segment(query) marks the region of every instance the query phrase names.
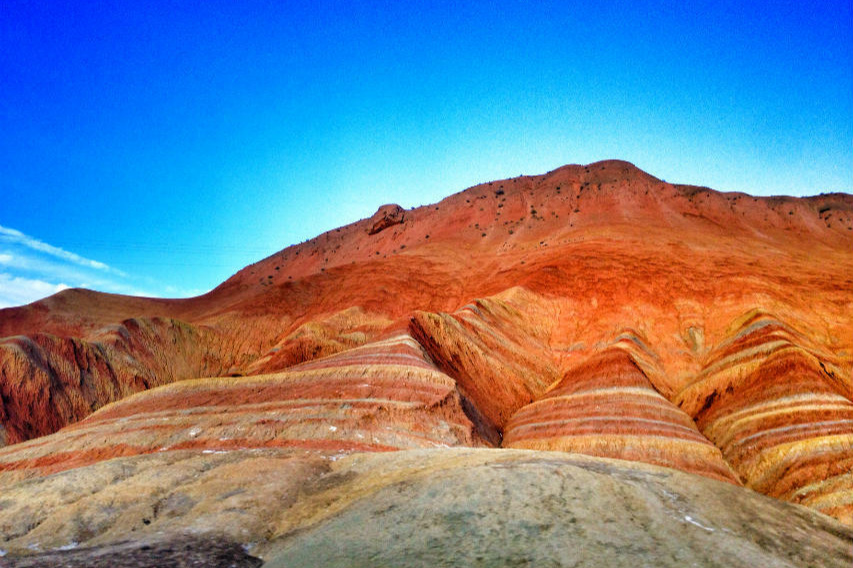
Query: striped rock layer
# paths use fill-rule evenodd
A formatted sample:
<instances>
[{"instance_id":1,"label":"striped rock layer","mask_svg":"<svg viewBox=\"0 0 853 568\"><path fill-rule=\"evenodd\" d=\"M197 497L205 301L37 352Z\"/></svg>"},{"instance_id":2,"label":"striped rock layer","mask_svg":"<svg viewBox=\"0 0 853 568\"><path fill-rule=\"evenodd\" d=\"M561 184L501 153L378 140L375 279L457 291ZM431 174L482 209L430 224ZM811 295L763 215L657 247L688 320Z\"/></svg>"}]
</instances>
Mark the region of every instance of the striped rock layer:
<instances>
[{"instance_id":1,"label":"striped rock layer","mask_svg":"<svg viewBox=\"0 0 853 568\"><path fill-rule=\"evenodd\" d=\"M713 351L703 372L677 396L678 404L695 418L700 430L721 449L725 458L748 487L771 496L807 505L849 523L853 521L853 405L838 380L842 372L835 366L830 354L816 350L805 337L783 323L765 314L757 313L748 317L732 338Z\"/></svg>"},{"instance_id":2,"label":"striped rock layer","mask_svg":"<svg viewBox=\"0 0 853 568\"><path fill-rule=\"evenodd\" d=\"M508 423L504 436L503 447L543 450L556 450L656 464L735 483L737 479L723 460L719 450L700 433L689 416L658 393L628 352L618 347L610 347L571 370L543 397L517 411Z\"/></svg>"},{"instance_id":3,"label":"striped rock layer","mask_svg":"<svg viewBox=\"0 0 853 568\"><path fill-rule=\"evenodd\" d=\"M452 314L442 313L416 312L410 322L410 331L424 346L439 367L457 380L460 391L468 402L469 413L483 436L494 445L500 445L500 435L513 412L536 399L558 378L559 372L542 339L542 331L511 302L503 298L477 299Z\"/></svg>"},{"instance_id":4,"label":"striped rock layer","mask_svg":"<svg viewBox=\"0 0 853 568\"><path fill-rule=\"evenodd\" d=\"M201 376L222 374L231 366L246 358L238 352L242 348L232 349L223 335L207 327L189 325L176 319L156 318L133 318L102 329L88 339L58 336L44 333L0 339L0 425L0 443L14 443L51 433L90 414L93 410L137 392L179 380Z\"/></svg>"},{"instance_id":5,"label":"striped rock layer","mask_svg":"<svg viewBox=\"0 0 853 568\"><path fill-rule=\"evenodd\" d=\"M190 449L210 453L249 449L288 448L329 452L380 451L414 448L482 445L462 409L455 381L435 368L418 344L407 334L402 334L299 366L285 372L247 377L229 377L184 381L141 393L110 405L57 434L0 450L0 471L29 470L51 473L115 457Z\"/></svg>"}]
</instances>

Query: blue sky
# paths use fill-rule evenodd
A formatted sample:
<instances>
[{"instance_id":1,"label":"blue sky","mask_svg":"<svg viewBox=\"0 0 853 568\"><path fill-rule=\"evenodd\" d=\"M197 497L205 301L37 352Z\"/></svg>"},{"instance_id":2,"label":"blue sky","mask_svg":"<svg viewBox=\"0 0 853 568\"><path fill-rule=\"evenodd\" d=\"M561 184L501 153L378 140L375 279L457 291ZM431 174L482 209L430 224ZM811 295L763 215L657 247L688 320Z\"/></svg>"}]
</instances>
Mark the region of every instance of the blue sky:
<instances>
[{"instance_id":1,"label":"blue sky","mask_svg":"<svg viewBox=\"0 0 853 568\"><path fill-rule=\"evenodd\" d=\"M207 291L250 262L319 233L372 214L379 205L393 201L407 207L428 203L480 182L609 158L624 159L663 179L759 194L803 195L853 189L853 3L849 1L694 2L285 2L29 2L6 0L0 5L0 307L25 303L71 285L112 292L177 297Z\"/></svg>"}]
</instances>

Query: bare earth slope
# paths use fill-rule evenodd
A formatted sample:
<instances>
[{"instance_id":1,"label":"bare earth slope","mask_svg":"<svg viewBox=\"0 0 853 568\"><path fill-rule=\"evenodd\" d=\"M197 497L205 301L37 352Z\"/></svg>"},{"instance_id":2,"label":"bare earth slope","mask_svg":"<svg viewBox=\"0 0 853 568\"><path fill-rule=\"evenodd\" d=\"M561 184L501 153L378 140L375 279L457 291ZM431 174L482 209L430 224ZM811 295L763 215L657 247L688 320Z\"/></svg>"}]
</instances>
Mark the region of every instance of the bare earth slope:
<instances>
[{"instance_id":1,"label":"bare earth slope","mask_svg":"<svg viewBox=\"0 0 853 568\"><path fill-rule=\"evenodd\" d=\"M853 560L853 529L802 507L777 501L727 483L656 466L563 453L468 448L351 454L334 460L334 454L298 454L290 450L246 450L209 454L184 450L110 460L16 485L3 496L7 513L0 518L0 528L6 534L9 566L84 566L109 554L121 566L163 566L145 556L183 546L188 539L199 543L196 556L229 549L231 542L246 545L251 556L263 558L267 567L314 566L560 566L673 567L848 567ZM198 566L253 566L249 558L238 564L233 553L222 563L211 556ZM32 551L61 547L67 550L36 554Z\"/></svg>"},{"instance_id":2,"label":"bare earth slope","mask_svg":"<svg viewBox=\"0 0 853 568\"><path fill-rule=\"evenodd\" d=\"M27 501L44 481L58 475L75 491L85 491L83 479L118 461L184 469L180 456L233 460L234 469L254 455L279 456L265 466L277 472L280 456L316 463L384 454L428 448L463 447L524 448L533 457L550 450L621 460L640 471L649 463L701 476L709 491L720 492L710 479L801 504L853 525L853 195L760 198L662 182L625 162L609 161L583 166L566 166L543 175L485 183L413 211L385 205L374 216L282 251L242 270L207 295L185 300L145 300L71 289L29 306L0 311L0 447L0 483ZM35 542L47 548L73 543L111 546L138 529L114 519L86 527L68 519L81 518L74 499L22 510L7 500L0 502L0 549L24 551ZM167 517L176 530L225 531L220 507L197 521L199 496ZM267 517L256 512L258 551L282 564L290 561ZM539 476L552 458L530 457ZM139 503L166 498L161 490L151 489ZM20 521L41 514L54 521ZM117 480L116 496L131 487ZM230 532L233 542L250 542Z\"/></svg>"}]
</instances>

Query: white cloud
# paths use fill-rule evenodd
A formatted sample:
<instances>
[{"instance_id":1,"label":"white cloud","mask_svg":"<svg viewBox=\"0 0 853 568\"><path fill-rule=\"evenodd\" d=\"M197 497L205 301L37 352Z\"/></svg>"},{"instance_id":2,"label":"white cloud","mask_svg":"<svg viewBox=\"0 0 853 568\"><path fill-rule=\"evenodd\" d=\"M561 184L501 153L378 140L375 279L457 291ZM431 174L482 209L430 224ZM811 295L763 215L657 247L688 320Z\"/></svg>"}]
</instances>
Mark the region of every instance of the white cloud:
<instances>
[{"instance_id":1,"label":"white cloud","mask_svg":"<svg viewBox=\"0 0 853 568\"><path fill-rule=\"evenodd\" d=\"M67 284L61 283L55 284L41 280L26 278L0 272L0 308L4 308L14 306L26 304L69 288Z\"/></svg>"},{"instance_id":2,"label":"white cloud","mask_svg":"<svg viewBox=\"0 0 853 568\"><path fill-rule=\"evenodd\" d=\"M150 278L132 278L127 274L104 263L87 258L28 236L17 230L0 225L0 309L30 303L68 288L85 288L103 292L146 297L162 297L164 291L172 296L185 297L200 294L197 290L183 290L167 287Z\"/></svg>"},{"instance_id":3,"label":"white cloud","mask_svg":"<svg viewBox=\"0 0 853 568\"><path fill-rule=\"evenodd\" d=\"M83 267L114 273L123 276L127 275L99 261L86 258L77 254L49 244L27 235L17 230L5 227L0 224L0 241L21 245L35 251L41 252L62 260L70 262Z\"/></svg>"},{"instance_id":4,"label":"white cloud","mask_svg":"<svg viewBox=\"0 0 853 568\"><path fill-rule=\"evenodd\" d=\"M63 281L71 283L72 287L78 287L96 289L102 289L106 291L133 293L128 285L118 281L113 275L90 269L52 257L45 257L31 253L28 249L18 246L16 250L12 253L0 250L0 267L4 267L9 273L21 276L48 281Z\"/></svg>"},{"instance_id":5,"label":"white cloud","mask_svg":"<svg viewBox=\"0 0 853 568\"><path fill-rule=\"evenodd\" d=\"M86 288L108 292L132 295L154 295L141 290L130 280L128 275L99 261L93 260L33 238L15 229L0 226L0 307L8 307L30 303L70 287Z\"/></svg>"}]
</instances>

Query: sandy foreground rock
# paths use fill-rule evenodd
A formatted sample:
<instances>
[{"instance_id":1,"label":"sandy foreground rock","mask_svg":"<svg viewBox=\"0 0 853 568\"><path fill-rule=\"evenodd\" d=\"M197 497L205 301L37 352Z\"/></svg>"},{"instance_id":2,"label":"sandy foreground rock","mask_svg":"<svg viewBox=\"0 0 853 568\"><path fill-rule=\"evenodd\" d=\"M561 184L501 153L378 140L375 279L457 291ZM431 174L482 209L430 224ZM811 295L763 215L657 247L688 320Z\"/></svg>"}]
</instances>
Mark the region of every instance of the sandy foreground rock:
<instances>
[{"instance_id":1,"label":"sandy foreground rock","mask_svg":"<svg viewBox=\"0 0 853 568\"><path fill-rule=\"evenodd\" d=\"M480 449L442 449L322 455L288 451L236 451L214 454L182 451L115 459L51 475L5 484L0 513L5 566L91 566L99 554L125 555L128 565L155 566L144 556L180 552L182 543L192 542L185 555L209 552L208 566L251 566L257 557L267 566L690 566L850 566L853 561L853 529L803 507L774 500L729 483L649 465L556 452ZM215 554L230 550L235 556L217 562ZM33 553L63 548L65 552L46 555ZM241 545L248 555L240 558L233 545ZM205 540L218 543L215 548L197 545Z\"/></svg>"}]
</instances>

